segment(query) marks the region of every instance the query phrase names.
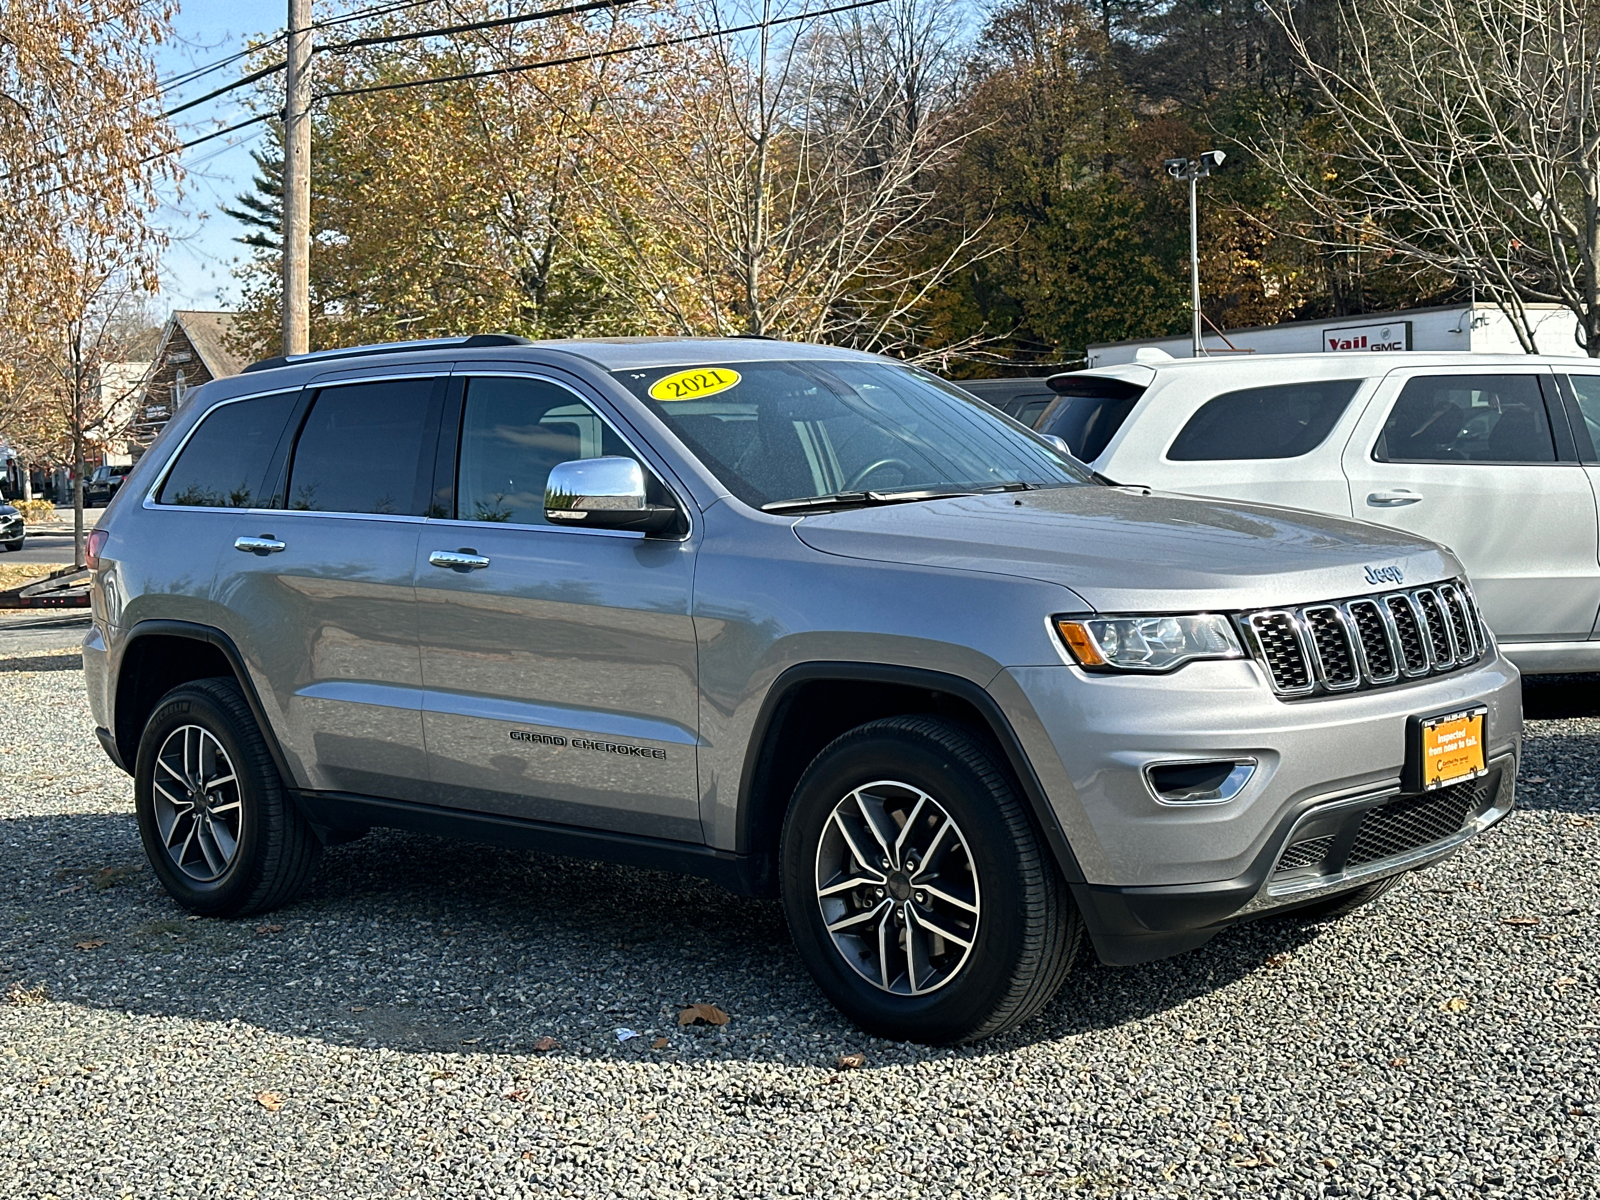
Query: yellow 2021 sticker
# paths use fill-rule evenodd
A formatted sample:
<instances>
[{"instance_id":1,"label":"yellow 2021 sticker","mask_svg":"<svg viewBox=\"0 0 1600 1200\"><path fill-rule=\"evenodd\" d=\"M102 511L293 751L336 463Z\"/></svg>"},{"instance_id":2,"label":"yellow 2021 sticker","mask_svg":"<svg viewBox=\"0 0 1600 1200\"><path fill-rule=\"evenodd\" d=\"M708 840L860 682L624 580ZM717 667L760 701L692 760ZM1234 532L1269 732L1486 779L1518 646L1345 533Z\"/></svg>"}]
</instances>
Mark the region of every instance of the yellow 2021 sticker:
<instances>
[{"instance_id":1,"label":"yellow 2021 sticker","mask_svg":"<svg viewBox=\"0 0 1600 1200\"><path fill-rule=\"evenodd\" d=\"M656 381L649 389L649 395L656 400L665 402L705 398L727 390L737 385L741 380L741 373L726 367L703 367L672 373Z\"/></svg>"}]
</instances>

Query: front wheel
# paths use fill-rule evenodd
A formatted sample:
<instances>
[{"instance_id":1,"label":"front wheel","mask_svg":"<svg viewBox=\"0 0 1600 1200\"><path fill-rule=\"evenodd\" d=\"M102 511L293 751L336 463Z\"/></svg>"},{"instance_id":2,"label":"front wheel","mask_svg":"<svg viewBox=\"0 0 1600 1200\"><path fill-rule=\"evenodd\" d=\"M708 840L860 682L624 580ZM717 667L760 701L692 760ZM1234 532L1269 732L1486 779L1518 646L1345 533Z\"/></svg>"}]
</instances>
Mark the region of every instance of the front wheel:
<instances>
[{"instance_id":1,"label":"front wheel","mask_svg":"<svg viewBox=\"0 0 1600 1200\"><path fill-rule=\"evenodd\" d=\"M5 543L5 548L7 552L16 552L23 549L25 538L19 538L11 542Z\"/></svg>"},{"instance_id":2,"label":"front wheel","mask_svg":"<svg viewBox=\"0 0 1600 1200\"><path fill-rule=\"evenodd\" d=\"M205 679L179 686L163 696L146 725L138 750L135 769L135 807L142 840L153 870L169 894L183 907L210 916L234 916L268 910L291 901L308 879L321 847L313 831L288 797L261 732L236 682L224 679Z\"/></svg>"},{"instance_id":3,"label":"front wheel","mask_svg":"<svg viewBox=\"0 0 1600 1200\"><path fill-rule=\"evenodd\" d=\"M843 735L819 753L798 784L785 821L780 849L781 893L797 948L819 986L840 1009L867 1032L883 1037L939 1044L971 1042L1010 1029L1036 1015L1061 987L1081 940L1082 924L1056 867L1008 773L988 744L957 723L914 715L875 721Z\"/></svg>"}]
</instances>

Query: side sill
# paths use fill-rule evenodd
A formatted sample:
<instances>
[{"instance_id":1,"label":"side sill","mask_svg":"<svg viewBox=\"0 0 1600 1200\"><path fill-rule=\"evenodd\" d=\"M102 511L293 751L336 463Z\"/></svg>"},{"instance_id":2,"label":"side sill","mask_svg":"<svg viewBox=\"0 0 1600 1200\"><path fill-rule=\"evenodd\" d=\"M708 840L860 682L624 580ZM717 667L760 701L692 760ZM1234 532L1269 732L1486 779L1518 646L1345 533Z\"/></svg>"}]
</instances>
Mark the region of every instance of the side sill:
<instances>
[{"instance_id":1,"label":"side sill","mask_svg":"<svg viewBox=\"0 0 1600 1200\"><path fill-rule=\"evenodd\" d=\"M696 844L569 826L430 805L343 793L292 789L292 797L327 845L349 840L372 827L389 827L501 846L673 872L707 879L740 896L765 896L759 864L751 857Z\"/></svg>"}]
</instances>

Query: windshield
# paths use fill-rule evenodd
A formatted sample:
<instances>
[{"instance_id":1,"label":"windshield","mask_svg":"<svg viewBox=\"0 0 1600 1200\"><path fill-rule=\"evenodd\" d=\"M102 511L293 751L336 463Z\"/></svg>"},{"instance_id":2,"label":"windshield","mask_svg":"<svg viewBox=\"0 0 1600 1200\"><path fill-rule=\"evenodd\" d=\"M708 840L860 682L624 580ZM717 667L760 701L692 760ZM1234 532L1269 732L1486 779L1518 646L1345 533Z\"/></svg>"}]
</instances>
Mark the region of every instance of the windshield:
<instances>
[{"instance_id":1,"label":"windshield","mask_svg":"<svg viewBox=\"0 0 1600 1200\"><path fill-rule=\"evenodd\" d=\"M758 507L815 497L830 497L843 504L851 494L893 498L895 493L958 493L1002 488L1075 486L1093 483L1084 467L1000 413L924 372L894 363L847 359L723 363L689 370L677 367L615 372L615 377L653 410L737 498Z\"/></svg>"}]
</instances>

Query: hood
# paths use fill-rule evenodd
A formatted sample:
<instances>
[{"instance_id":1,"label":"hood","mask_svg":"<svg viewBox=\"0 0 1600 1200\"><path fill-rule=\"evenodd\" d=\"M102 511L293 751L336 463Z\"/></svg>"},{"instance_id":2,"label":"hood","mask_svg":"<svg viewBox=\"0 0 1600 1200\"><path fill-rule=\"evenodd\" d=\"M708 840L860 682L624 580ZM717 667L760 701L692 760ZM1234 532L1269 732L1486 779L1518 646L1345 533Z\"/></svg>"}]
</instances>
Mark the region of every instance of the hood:
<instances>
[{"instance_id":1,"label":"hood","mask_svg":"<svg viewBox=\"0 0 1600 1200\"><path fill-rule=\"evenodd\" d=\"M795 525L795 534L812 549L846 557L1003 574L1064 585L1099 612L1226 611L1342 598L1394 589L1393 575L1371 583L1367 569L1395 568L1405 585L1421 584L1463 574L1451 553L1417 536L1373 525L1298 510L1109 487L1076 487L1025 493L1008 493L859 509L805 517Z\"/></svg>"}]
</instances>

